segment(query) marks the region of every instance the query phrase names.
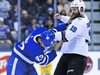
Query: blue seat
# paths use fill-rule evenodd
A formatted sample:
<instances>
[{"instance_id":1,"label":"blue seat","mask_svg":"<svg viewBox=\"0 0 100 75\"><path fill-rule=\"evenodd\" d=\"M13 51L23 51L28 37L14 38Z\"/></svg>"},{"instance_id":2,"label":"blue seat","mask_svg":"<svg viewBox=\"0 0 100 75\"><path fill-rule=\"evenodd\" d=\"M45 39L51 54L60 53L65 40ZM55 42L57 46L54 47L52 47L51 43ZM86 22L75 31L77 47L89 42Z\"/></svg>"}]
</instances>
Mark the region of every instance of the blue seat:
<instances>
[{"instance_id":1,"label":"blue seat","mask_svg":"<svg viewBox=\"0 0 100 75\"><path fill-rule=\"evenodd\" d=\"M12 50L12 48L10 44L8 43L0 43L0 50Z\"/></svg>"}]
</instances>

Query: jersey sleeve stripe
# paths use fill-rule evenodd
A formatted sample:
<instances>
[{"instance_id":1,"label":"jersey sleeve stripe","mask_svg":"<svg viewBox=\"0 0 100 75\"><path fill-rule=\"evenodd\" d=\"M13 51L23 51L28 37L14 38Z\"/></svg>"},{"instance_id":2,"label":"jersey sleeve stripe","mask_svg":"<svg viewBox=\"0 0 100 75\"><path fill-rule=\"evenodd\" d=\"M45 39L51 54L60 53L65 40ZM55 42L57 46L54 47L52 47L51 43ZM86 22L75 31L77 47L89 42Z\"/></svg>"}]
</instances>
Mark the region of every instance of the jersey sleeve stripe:
<instances>
[{"instance_id":1,"label":"jersey sleeve stripe","mask_svg":"<svg viewBox=\"0 0 100 75\"><path fill-rule=\"evenodd\" d=\"M46 59L46 57L44 57L43 61L42 61L37 64L41 64L40 65L44 63Z\"/></svg>"},{"instance_id":2,"label":"jersey sleeve stripe","mask_svg":"<svg viewBox=\"0 0 100 75\"><path fill-rule=\"evenodd\" d=\"M16 63L17 65L18 59L16 58L15 57L14 62L12 69L11 75L15 75Z\"/></svg>"},{"instance_id":3,"label":"jersey sleeve stripe","mask_svg":"<svg viewBox=\"0 0 100 75\"><path fill-rule=\"evenodd\" d=\"M39 65L43 64L43 66L47 65L49 61L49 56L47 54L46 56L42 62L41 62L37 64L41 64ZM46 62L46 63L43 62L47 61Z\"/></svg>"},{"instance_id":4,"label":"jersey sleeve stripe","mask_svg":"<svg viewBox=\"0 0 100 75\"><path fill-rule=\"evenodd\" d=\"M31 64L32 64L36 63L32 61L27 58L22 54L15 48L14 47L14 52L18 55L25 61Z\"/></svg>"}]
</instances>

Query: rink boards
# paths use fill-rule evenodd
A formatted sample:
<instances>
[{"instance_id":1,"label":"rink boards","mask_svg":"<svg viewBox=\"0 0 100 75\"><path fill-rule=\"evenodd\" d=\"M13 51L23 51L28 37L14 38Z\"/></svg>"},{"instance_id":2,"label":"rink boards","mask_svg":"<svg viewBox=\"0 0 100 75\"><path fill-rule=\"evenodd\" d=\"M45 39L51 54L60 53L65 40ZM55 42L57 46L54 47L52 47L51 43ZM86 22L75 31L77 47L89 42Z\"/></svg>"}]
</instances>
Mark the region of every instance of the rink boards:
<instances>
[{"instance_id":1,"label":"rink boards","mask_svg":"<svg viewBox=\"0 0 100 75\"><path fill-rule=\"evenodd\" d=\"M92 51L89 51L89 56L86 69L85 68L85 72L84 75L100 75L100 50L94 51L90 50ZM60 57L61 57L62 54L59 52L57 52L57 56L51 63L44 67L45 66L41 66L37 64L34 64L35 67L38 73L38 75L44 75L42 74L47 75L45 74L49 75L53 75L54 72L57 65L57 61L58 62ZM10 55L11 55L11 51L0 51L0 75L6 75L6 71L7 61Z\"/></svg>"}]
</instances>

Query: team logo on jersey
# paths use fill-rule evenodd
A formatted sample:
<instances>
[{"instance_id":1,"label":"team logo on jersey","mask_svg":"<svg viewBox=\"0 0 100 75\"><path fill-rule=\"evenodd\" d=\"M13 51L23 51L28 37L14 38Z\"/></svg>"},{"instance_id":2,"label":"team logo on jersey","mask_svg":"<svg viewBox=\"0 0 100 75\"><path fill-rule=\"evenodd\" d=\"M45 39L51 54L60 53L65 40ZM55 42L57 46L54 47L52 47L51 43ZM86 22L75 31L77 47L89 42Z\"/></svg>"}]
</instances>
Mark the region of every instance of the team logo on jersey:
<instances>
[{"instance_id":1,"label":"team logo on jersey","mask_svg":"<svg viewBox=\"0 0 100 75\"><path fill-rule=\"evenodd\" d=\"M0 73L2 73L6 71L7 63L9 56L3 56L5 57L0 58Z\"/></svg>"},{"instance_id":2,"label":"team logo on jersey","mask_svg":"<svg viewBox=\"0 0 100 75\"><path fill-rule=\"evenodd\" d=\"M87 60L87 65L85 69L84 73L86 73L90 72L93 66L93 63L91 58L89 56Z\"/></svg>"}]
</instances>

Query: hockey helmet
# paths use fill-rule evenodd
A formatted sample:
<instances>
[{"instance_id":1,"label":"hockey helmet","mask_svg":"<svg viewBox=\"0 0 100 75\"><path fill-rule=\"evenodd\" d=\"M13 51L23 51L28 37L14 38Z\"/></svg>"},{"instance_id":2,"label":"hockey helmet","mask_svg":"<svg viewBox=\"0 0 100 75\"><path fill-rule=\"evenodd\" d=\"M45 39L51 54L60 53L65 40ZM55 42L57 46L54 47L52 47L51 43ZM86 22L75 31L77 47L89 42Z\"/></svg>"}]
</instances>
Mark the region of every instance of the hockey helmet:
<instances>
[{"instance_id":1,"label":"hockey helmet","mask_svg":"<svg viewBox=\"0 0 100 75\"><path fill-rule=\"evenodd\" d=\"M71 8L74 7L78 7L79 12L82 14L84 13L85 9L85 3L81 0L75 0L71 2L70 6ZM80 11L81 7L83 7L83 11L82 12Z\"/></svg>"},{"instance_id":2,"label":"hockey helmet","mask_svg":"<svg viewBox=\"0 0 100 75\"><path fill-rule=\"evenodd\" d=\"M54 41L54 37L53 33L49 31L46 31L41 34L42 42L46 47L48 47L52 45L53 45Z\"/></svg>"}]
</instances>

